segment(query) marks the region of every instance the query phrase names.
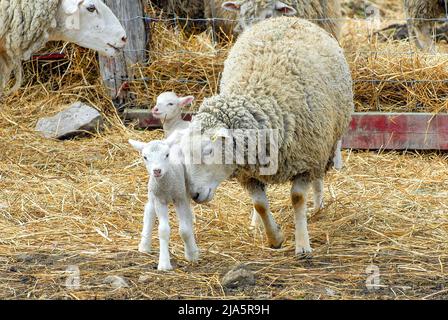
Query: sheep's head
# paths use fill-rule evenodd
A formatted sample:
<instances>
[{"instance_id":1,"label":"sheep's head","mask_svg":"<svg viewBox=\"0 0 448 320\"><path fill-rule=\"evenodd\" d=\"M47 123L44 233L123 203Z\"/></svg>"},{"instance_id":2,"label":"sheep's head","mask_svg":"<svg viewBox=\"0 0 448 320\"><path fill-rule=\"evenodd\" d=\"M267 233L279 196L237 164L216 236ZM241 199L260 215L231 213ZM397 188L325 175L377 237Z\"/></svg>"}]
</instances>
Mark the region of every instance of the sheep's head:
<instances>
[{"instance_id":1,"label":"sheep's head","mask_svg":"<svg viewBox=\"0 0 448 320\"><path fill-rule=\"evenodd\" d=\"M233 143L228 143L232 138L226 129L219 129L202 133L193 123L182 138L181 143L182 152L184 156L187 176L191 198L198 203L204 203L212 200L218 186L232 175L237 168L233 161Z\"/></svg>"},{"instance_id":2,"label":"sheep's head","mask_svg":"<svg viewBox=\"0 0 448 320\"><path fill-rule=\"evenodd\" d=\"M238 1L227 1L222 4L222 8L229 11L234 11L239 12L238 31L242 31L249 27L254 23L274 17L284 16L293 16L297 14L297 10L281 1L273 0L259 1L247 0L240 0Z\"/></svg>"},{"instance_id":3,"label":"sheep's head","mask_svg":"<svg viewBox=\"0 0 448 320\"><path fill-rule=\"evenodd\" d=\"M152 109L152 113L155 118L164 120L168 120L172 119L176 117L181 113L181 109L186 106L192 103L195 97L191 96L183 97L179 97L173 92L164 92L158 96L156 106Z\"/></svg>"},{"instance_id":4,"label":"sheep's head","mask_svg":"<svg viewBox=\"0 0 448 320\"><path fill-rule=\"evenodd\" d=\"M168 170L170 163L170 147L162 141L156 140L146 143L138 141L133 140L129 140L129 142L136 150L140 152L144 160L144 162L149 174L153 177L157 179L161 178L165 175Z\"/></svg>"},{"instance_id":5,"label":"sheep's head","mask_svg":"<svg viewBox=\"0 0 448 320\"><path fill-rule=\"evenodd\" d=\"M61 0L57 14L57 26L51 36L51 40L61 40L75 43L81 46L98 51L102 55L110 57L114 56L125 46L127 39L125 30L118 19L107 5L100 0Z\"/></svg>"}]
</instances>

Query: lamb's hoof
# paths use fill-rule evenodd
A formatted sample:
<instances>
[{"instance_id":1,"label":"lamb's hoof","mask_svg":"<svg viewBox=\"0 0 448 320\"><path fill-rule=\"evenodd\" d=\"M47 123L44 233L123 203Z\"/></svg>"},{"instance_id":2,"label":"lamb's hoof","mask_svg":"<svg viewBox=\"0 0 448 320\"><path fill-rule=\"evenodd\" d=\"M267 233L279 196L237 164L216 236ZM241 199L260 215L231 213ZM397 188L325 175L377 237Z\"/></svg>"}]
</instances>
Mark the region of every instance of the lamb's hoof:
<instances>
[{"instance_id":1,"label":"lamb's hoof","mask_svg":"<svg viewBox=\"0 0 448 320\"><path fill-rule=\"evenodd\" d=\"M148 254L151 253L151 245L146 243L143 243L143 242L139 244L139 249L138 247L139 252Z\"/></svg>"},{"instance_id":2,"label":"lamb's hoof","mask_svg":"<svg viewBox=\"0 0 448 320\"><path fill-rule=\"evenodd\" d=\"M185 251L185 259L190 262L194 263L198 262L199 258L199 251L197 248L196 250L190 251Z\"/></svg>"},{"instance_id":3,"label":"lamb's hoof","mask_svg":"<svg viewBox=\"0 0 448 320\"><path fill-rule=\"evenodd\" d=\"M308 245L306 246L302 246L296 247L295 254L300 258L305 258L310 256L312 252L312 248Z\"/></svg>"},{"instance_id":4,"label":"lamb's hoof","mask_svg":"<svg viewBox=\"0 0 448 320\"><path fill-rule=\"evenodd\" d=\"M173 270L173 268L170 262L159 262L157 270L158 269L160 271L169 271Z\"/></svg>"}]
</instances>

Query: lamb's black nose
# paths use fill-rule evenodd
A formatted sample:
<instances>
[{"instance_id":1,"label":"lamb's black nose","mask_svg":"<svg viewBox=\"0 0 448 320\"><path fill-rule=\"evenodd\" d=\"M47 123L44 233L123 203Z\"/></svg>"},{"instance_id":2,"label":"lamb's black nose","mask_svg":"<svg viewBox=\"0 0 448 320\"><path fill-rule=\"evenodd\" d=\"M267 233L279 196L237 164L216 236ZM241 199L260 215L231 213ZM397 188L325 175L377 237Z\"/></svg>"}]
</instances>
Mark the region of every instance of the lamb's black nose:
<instances>
[{"instance_id":1,"label":"lamb's black nose","mask_svg":"<svg viewBox=\"0 0 448 320\"><path fill-rule=\"evenodd\" d=\"M199 199L200 194L199 193L195 193L193 196L193 200L195 201Z\"/></svg>"}]
</instances>

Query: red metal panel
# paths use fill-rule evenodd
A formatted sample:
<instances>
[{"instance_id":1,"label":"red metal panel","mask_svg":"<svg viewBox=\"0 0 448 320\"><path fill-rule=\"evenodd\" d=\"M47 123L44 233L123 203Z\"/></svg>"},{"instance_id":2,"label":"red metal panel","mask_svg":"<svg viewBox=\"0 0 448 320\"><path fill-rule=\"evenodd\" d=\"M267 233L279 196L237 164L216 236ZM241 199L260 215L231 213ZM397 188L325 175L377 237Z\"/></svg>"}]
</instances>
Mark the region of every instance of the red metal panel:
<instances>
[{"instance_id":1,"label":"red metal panel","mask_svg":"<svg viewBox=\"0 0 448 320\"><path fill-rule=\"evenodd\" d=\"M408 113L354 113L348 131L343 139L343 148L350 149L373 149L406 150L448 150L448 114ZM132 110L124 116L129 120L138 120L140 128L161 128L160 120L153 119L149 110ZM184 116L186 120L190 120L192 115L187 113Z\"/></svg>"},{"instance_id":2,"label":"red metal panel","mask_svg":"<svg viewBox=\"0 0 448 320\"><path fill-rule=\"evenodd\" d=\"M66 57L64 53L47 53L49 54L33 55L32 59L34 60L38 60L53 61L65 59Z\"/></svg>"},{"instance_id":3,"label":"red metal panel","mask_svg":"<svg viewBox=\"0 0 448 320\"><path fill-rule=\"evenodd\" d=\"M406 113L354 113L353 118L348 131L344 137L343 142L343 148L362 149L388 149L403 150L407 149L428 150L448 150L448 114Z\"/></svg>"}]
</instances>

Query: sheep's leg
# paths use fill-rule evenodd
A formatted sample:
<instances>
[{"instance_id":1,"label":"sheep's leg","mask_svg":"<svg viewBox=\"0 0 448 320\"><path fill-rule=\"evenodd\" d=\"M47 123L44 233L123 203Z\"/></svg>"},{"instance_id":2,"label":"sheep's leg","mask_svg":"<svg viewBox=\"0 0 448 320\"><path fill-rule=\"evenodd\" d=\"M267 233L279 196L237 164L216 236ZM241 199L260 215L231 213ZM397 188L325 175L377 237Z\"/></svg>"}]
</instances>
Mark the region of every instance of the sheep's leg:
<instances>
[{"instance_id":1,"label":"sheep's leg","mask_svg":"<svg viewBox=\"0 0 448 320\"><path fill-rule=\"evenodd\" d=\"M159 231L160 252L159 259L158 270L165 271L172 270L172 265L171 267L169 248L170 232L169 219L168 208L166 204L163 204L156 201L155 204L156 211L159 222L159 226L158 233Z\"/></svg>"},{"instance_id":2,"label":"sheep's leg","mask_svg":"<svg viewBox=\"0 0 448 320\"><path fill-rule=\"evenodd\" d=\"M154 207L154 206L151 200L149 200L145 206L143 226L142 235L141 241L139 245L139 251L143 253L149 253L151 250L152 241L151 237L153 228L155 223L156 213Z\"/></svg>"},{"instance_id":3,"label":"sheep's leg","mask_svg":"<svg viewBox=\"0 0 448 320\"><path fill-rule=\"evenodd\" d=\"M417 28L415 28L416 40L417 46L421 49L429 52L435 54L436 52L435 48L435 44L431 36L431 24L425 24L421 29Z\"/></svg>"},{"instance_id":4,"label":"sheep's leg","mask_svg":"<svg viewBox=\"0 0 448 320\"><path fill-rule=\"evenodd\" d=\"M294 209L295 217L295 234L296 250L296 254L300 254L309 253L312 251L310 243L307 225L306 204L306 197L309 187L309 183L303 181L299 179L295 179L292 186L291 193L292 204Z\"/></svg>"},{"instance_id":5,"label":"sheep's leg","mask_svg":"<svg viewBox=\"0 0 448 320\"><path fill-rule=\"evenodd\" d=\"M313 193L313 197L314 209L317 210L324 208L324 178L320 178L315 180L312 182Z\"/></svg>"},{"instance_id":6,"label":"sheep's leg","mask_svg":"<svg viewBox=\"0 0 448 320\"><path fill-rule=\"evenodd\" d=\"M199 250L196 243L194 233L193 214L189 202L189 198L184 201L180 202L176 204L176 211L178 216L179 222L179 233L184 243L185 257L187 261L193 262L197 262L199 258Z\"/></svg>"},{"instance_id":7,"label":"sheep's leg","mask_svg":"<svg viewBox=\"0 0 448 320\"><path fill-rule=\"evenodd\" d=\"M339 171L340 170L341 170L343 166L342 151L341 153L342 144L342 140L338 140L333 160L334 166L335 169Z\"/></svg>"},{"instance_id":8,"label":"sheep's leg","mask_svg":"<svg viewBox=\"0 0 448 320\"><path fill-rule=\"evenodd\" d=\"M252 213L251 226L253 228L257 228L262 226L262 221L260 216L254 206Z\"/></svg>"},{"instance_id":9,"label":"sheep's leg","mask_svg":"<svg viewBox=\"0 0 448 320\"><path fill-rule=\"evenodd\" d=\"M269 244L273 248L280 248L284 240L283 234L281 230L275 221L270 210L269 203L266 193L265 189L265 185L260 182L256 180L253 180L248 183L245 186L249 193L252 199L254 208L260 217L263 222Z\"/></svg>"}]
</instances>

